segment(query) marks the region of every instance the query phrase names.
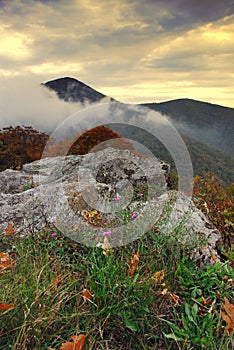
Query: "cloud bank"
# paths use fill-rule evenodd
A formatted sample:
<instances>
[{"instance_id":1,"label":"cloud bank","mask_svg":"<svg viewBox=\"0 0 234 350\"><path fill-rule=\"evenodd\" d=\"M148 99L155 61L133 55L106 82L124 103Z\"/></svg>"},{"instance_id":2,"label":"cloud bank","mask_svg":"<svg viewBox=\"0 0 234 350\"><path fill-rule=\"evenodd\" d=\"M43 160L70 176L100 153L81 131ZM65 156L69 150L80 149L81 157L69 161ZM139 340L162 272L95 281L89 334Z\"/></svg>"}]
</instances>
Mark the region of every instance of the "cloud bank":
<instances>
[{"instance_id":1,"label":"cloud bank","mask_svg":"<svg viewBox=\"0 0 234 350\"><path fill-rule=\"evenodd\" d=\"M0 57L0 85L4 83L1 77L21 77L28 81L32 75L37 77L37 83L63 76L70 76L78 79L100 91L121 101L130 103L153 102L187 97L234 107L233 94L233 47L234 13L233 0L214 1L210 0L172 0L94 0L1 0L0 5L0 32L1 36Z\"/></svg>"},{"instance_id":2,"label":"cloud bank","mask_svg":"<svg viewBox=\"0 0 234 350\"><path fill-rule=\"evenodd\" d=\"M43 86L39 85L35 77L30 76L26 78L19 77L15 78L4 78L4 84L0 84L0 128L11 125L13 126L20 125L31 125L37 129L43 131L52 131L65 119L74 113L84 108L85 107L78 103L67 103L57 98L56 93Z\"/></svg>"}]
</instances>

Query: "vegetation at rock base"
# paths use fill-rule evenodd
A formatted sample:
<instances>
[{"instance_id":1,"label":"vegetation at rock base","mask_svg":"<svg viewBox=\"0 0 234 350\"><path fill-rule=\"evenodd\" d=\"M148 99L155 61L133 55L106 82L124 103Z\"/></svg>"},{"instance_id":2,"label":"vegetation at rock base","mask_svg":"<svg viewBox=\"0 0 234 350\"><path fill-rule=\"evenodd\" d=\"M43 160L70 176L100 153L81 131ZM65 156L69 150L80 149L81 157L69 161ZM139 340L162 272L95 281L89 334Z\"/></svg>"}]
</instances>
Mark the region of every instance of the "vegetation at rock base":
<instances>
[{"instance_id":1,"label":"vegetation at rock base","mask_svg":"<svg viewBox=\"0 0 234 350\"><path fill-rule=\"evenodd\" d=\"M202 177L198 176L194 178L194 194L196 198L196 204L204 213L219 231L220 231L226 251L230 248L234 248L234 181L227 187L223 187L219 180L213 175L208 173L206 177Z\"/></svg>"},{"instance_id":2,"label":"vegetation at rock base","mask_svg":"<svg viewBox=\"0 0 234 350\"><path fill-rule=\"evenodd\" d=\"M234 293L233 286L234 276L233 265L234 253L231 247L222 246L226 259L213 265L202 268L189 259L178 240L160 233L154 226L149 232L130 244L112 249L108 246L108 236L112 232L105 232L104 243L99 247L86 247L67 238L54 227L50 226L44 231L21 238L17 236L12 224L9 223L6 234L0 237L0 287L2 291L0 301L0 350L32 349L39 350L93 350L173 349L191 350L189 349L228 350L233 348L234 334ZM233 185L225 189L215 182L213 177L195 179L195 193L199 206L210 210L210 218L216 220L215 209L222 216L224 210L231 211L230 201L233 196ZM227 228L221 226L221 222L218 221L220 230ZM207 207L203 203L207 199Z\"/></svg>"},{"instance_id":3,"label":"vegetation at rock base","mask_svg":"<svg viewBox=\"0 0 234 350\"><path fill-rule=\"evenodd\" d=\"M105 246L94 248L85 247L68 239L51 227L45 231L23 239L14 235L1 237L0 242L1 249L0 258L0 286L1 290L0 309L0 350L30 349L41 350L78 349L117 349L127 350L140 349L198 349L223 350L232 349L233 335L233 307L234 297L233 286L234 274L229 262L215 264L204 269L198 268L186 256L176 241L165 240L164 236L154 230L131 244L110 250Z\"/></svg>"}]
</instances>

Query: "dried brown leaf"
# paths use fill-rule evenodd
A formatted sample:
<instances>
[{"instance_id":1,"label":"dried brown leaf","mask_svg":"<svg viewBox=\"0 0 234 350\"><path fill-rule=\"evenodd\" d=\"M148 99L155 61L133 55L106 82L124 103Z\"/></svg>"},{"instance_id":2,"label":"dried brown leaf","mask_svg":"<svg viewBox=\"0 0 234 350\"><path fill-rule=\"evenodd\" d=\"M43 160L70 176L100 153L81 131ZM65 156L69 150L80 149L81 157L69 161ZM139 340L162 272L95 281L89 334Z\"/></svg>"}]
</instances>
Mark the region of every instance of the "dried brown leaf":
<instances>
[{"instance_id":1,"label":"dried brown leaf","mask_svg":"<svg viewBox=\"0 0 234 350\"><path fill-rule=\"evenodd\" d=\"M73 340L73 342L69 342L63 343L59 350L82 350L84 346L85 340L87 336L88 335L82 334L81 334L77 336L73 336L69 337Z\"/></svg>"},{"instance_id":2,"label":"dried brown leaf","mask_svg":"<svg viewBox=\"0 0 234 350\"><path fill-rule=\"evenodd\" d=\"M92 295L90 291L88 289L84 289L83 292L83 298L86 303L87 300L91 300L94 296L95 295Z\"/></svg>"},{"instance_id":3,"label":"dried brown leaf","mask_svg":"<svg viewBox=\"0 0 234 350\"><path fill-rule=\"evenodd\" d=\"M227 331L229 335L233 332L234 328L234 305L230 303L228 299L225 296L224 301L224 308L226 312L220 311L220 313L224 321L226 321L228 325L228 327Z\"/></svg>"},{"instance_id":4,"label":"dried brown leaf","mask_svg":"<svg viewBox=\"0 0 234 350\"><path fill-rule=\"evenodd\" d=\"M8 226L9 227L5 228L6 236L11 236L15 234L16 234L16 230L14 229L13 224L12 222L8 222Z\"/></svg>"},{"instance_id":5,"label":"dried brown leaf","mask_svg":"<svg viewBox=\"0 0 234 350\"><path fill-rule=\"evenodd\" d=\"M139 252L135 252L137 253L134 253L132 258L128 261L128 265L129 267L128 272L131 277L133 277L138 266L140 258Z\"/></svg>"}]
</instances>

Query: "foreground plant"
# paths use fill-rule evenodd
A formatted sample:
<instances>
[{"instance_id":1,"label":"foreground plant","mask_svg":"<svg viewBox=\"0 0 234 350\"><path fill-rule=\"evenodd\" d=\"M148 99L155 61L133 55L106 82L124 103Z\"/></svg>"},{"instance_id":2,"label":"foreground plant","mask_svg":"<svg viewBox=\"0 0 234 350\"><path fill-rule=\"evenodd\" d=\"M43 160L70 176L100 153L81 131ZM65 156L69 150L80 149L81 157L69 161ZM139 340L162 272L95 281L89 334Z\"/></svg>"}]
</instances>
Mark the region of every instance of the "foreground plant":
<instances>
[{"instance_id":1,"label":"foreground plant","mask_svg":"<svg viewBox=\"0 0 234 350\"><path fill-rule=\"evenodd\" d=\"M233 293L232 288L233 272L228 263L215 265L206 269L197 269L195 265L186 258L176 242L167 240L157 232L152 232L125 247L110 249L105 235L106 247L90 248L79 245L54 230L21 239L14 235L1 238L0 287L2 292L0 302L0 350L32 349L37 350L66 350L143 349L200 349L221 350L232 349L233 332L231 332L231 323L226 322L230 312L225 307L225 298L232 304Z\"/></svg>"}]
</instances>

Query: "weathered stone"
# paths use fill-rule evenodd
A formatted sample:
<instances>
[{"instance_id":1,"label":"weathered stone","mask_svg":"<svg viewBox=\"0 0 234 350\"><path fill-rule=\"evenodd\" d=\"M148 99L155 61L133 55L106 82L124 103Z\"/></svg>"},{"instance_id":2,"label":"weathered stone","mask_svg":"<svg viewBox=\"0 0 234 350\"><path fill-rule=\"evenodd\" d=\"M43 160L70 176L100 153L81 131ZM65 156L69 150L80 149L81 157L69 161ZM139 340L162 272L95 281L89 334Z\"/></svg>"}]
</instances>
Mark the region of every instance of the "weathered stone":
<instances>
[{"instance_id":1,"label":"weathered stone","mask_svg":"<svg viewBox=\"0 0 234 350\"><path fill-rule=\"evenodd\" d=\"M0 173L0 194L5 193L20 193L27 189L32 187L33 183L33 177L29 174L25 174L19 171L8 169Z\"/></svg>"},{"instance_id":2,"label":"weathered stone","mask_svg":"<svg viewBox=\"0 0 234 350\"><path fill-rule=\"evenodd\" d=\"M95 246L101 240L100 231L112 227L113 231L119 224L120 228L110 240L111 244L118 245L129 235L129 226L132 231L131 240L139 238L139 231L137 231L136 221L130 222L128 226L123 226L119 217L114 214L122 210L132 212L137 211L142 214L143 220L145 232L155 223L159 231L165 235L165 239L174 238L188 250L191 258L204 264L209 264L219 259L216 248L220 235L218 231L208 226L210 224L202 212L196 208L190 197L175 191L168 191L165 177L168 173L169 165L153 158L141 158L127 150L120 150L110 148L82 156L74 156L47 158L24 165L22 171L6 170L0 174L0 233L4 234L9 221L13 222L16 232L23 236L30 232L37 232L48 226L59 225L59 229L70 237L79 241L90 245L91 240ZM136 190L140 187L148 188L148 195L140 204L136 199ZM116 195L121 197L120 203L113 200ZM86 216L90 211L95 218ZM97 214L97 227L94 221ZM83 234L87 231L87 237ZM99 213L93 210L98 209Z\"/></svg>"}]
</instances>

